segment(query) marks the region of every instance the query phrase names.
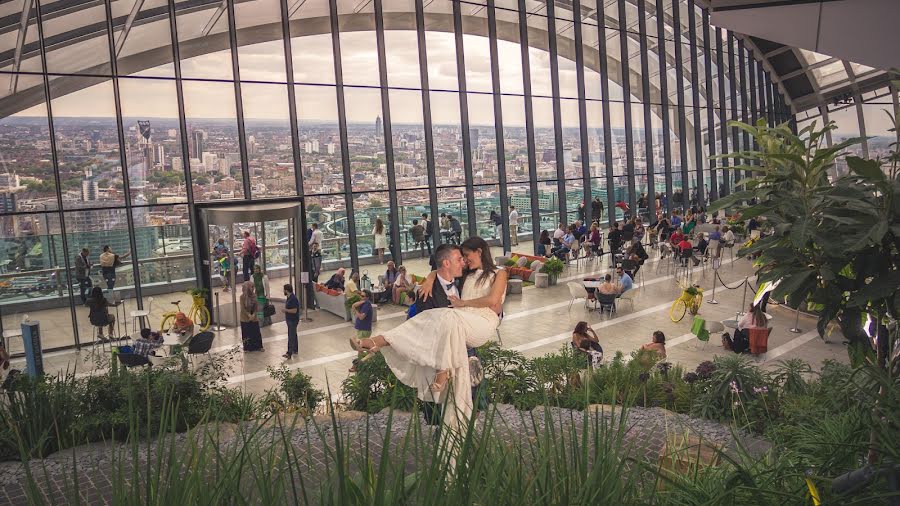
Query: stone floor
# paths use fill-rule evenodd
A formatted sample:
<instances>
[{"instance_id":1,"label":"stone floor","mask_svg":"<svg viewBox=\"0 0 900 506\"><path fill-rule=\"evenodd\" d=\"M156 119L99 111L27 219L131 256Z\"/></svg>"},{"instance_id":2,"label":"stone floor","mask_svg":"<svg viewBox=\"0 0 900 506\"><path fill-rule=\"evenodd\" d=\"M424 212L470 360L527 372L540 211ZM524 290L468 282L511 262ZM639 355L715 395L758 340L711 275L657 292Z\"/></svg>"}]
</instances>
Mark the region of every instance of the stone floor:
<instances>
[{"instance_id":1,"label":"stone floor","mask_svg":"<svg viewBox=\"0 0 900 506\"><path fill-rule=\"evenodd\" d=\"M653 331L660 330L666 334L669 361L690 367L724 352L716 335L707 343L699 342L690 332L690 316L676 324L669 319L669 308L681 292L668 260L658 261L654 253L639 274L633 293L633 308L627 303L620 303L618 313L611 317L586 310L583 299L572 301L567 283L611 272L605 256L602 261L573 263L561 274L558 285L548 288L524 287L522 295L508 295L505 305L505 317L500 327L502 345L530 356L538 356L557 350L571 335L571 331L579 321L586 321L595 329L608 356L618 351L628 353L650 341ZM321 387L331 386L331 392L337 392L356 353L348 348L347 339L355 335L352 324L324 311L311 311L307 314L313 321L300 323L300 354L289 360L280 357L286 351L287 339L285 323L277 323L263 329L265 352L244 353L240 352L229 366L229 385L253 392L261 392L273 386L265 367L284 364L290 369L303 369ZM768 311L773 317L768 353L756 359L765 367L781 359L802 358L817 368L824 359L847 361L846 350L839 335L824 341L816 334L814 318L801 315L799 321L800 333L789 332L795 321L795 312L770 303ZM746 290L746 302L752 299L756 285L750 261L740 258L732 260L726 256L718 272L721 281L715 281L715 305L707 302L712 297L713 271L710 267L693 269L692 280L705 290L700 315L707 320L733 319L744 303L745 278L751 287ZM69 350L47 353L44 360L47 372L76 370L80 374L90 374L94 368L88 347L81 351ZM390 329L404 321L406 308L384 303L379 309L375 333ZM217 333L212 358L240 344L239 331L227 329ZM424 259L404 262L411 273L426 274L429 267ZM369 266L362 268L374 279L381 270L381 266ZM532 252L531 243L523 243L512 251ZM47 315L41 315L43 335L51 331L42 324L53 320ZM165 308L164 297L159 297L153 308ZM14 367L24 367L24 359L15 359ZM186 295L173 294L166 297L186 299ZM153 323L160 321L154 309Z\"/></svg>"}]
</instances>

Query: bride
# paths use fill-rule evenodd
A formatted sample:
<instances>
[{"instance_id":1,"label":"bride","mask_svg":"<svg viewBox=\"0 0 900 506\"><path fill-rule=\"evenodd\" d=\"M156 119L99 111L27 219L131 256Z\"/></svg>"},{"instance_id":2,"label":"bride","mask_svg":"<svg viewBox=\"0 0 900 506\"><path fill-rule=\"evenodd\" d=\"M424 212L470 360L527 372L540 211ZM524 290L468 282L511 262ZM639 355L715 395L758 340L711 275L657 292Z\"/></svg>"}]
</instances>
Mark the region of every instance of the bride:
<instances>
[{"instance_id":1,"label":"bride","mask_svg":"<svg viewBox=\"0 0 900 506\"><path fill-rule=\"evenodd\" d=\"M449 296L451 307L433 309L420 313L384 334L361 340L350 339L354 349L368 353L364 361L380 350L388 365L401 382L417 389L419 398L425 401L443 401L443 423L453 429L458 429L467 422L473 411L467 347L480 347L495 337L506 292L508 273L494 265L489 246L481 237L471 237L462 243L461 248L467 267L462 286L461 297ZM424 299L430 298L437 272L431 272L422 285L420 295Z\"/></svg>"}]
</instances>

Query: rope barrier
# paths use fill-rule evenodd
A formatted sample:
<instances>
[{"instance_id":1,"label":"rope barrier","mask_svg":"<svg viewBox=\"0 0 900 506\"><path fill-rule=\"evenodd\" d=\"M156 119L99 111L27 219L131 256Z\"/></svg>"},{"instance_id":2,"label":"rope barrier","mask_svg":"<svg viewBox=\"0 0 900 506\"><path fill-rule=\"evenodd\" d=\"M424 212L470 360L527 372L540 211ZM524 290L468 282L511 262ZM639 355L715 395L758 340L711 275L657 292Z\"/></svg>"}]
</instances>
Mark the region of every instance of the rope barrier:
<instances>
[{"instance_id":1,"label":"rope barrier","mask_svg":"<svg viewBox=\"0 0 900 506\"><path fill-rule=\"evenodd\" d=\"M731 290L735 290L742 287L746 282L752 289L752 285L749 285L749 283L748 279L745 279L745 281L735 287L732 288L728 286L728 284L724 282L721 278L721 276L718 272L718 270L716 270L716 275L719 281L722 285L725 288Z\"/></svg>"}]
</instances>

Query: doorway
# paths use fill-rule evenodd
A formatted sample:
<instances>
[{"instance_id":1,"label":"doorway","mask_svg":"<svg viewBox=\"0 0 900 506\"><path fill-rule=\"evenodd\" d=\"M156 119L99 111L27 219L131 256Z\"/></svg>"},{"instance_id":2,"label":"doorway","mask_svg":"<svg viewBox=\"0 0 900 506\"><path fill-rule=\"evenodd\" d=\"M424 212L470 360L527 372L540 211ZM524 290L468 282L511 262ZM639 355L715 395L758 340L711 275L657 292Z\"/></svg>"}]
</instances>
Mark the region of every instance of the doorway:
<instances>
[{"instance_id":1,"label":"doorway","mask_svg":"<svg viewBox=\"0 0 900 506\"><path fill-rule=\"evenodd\" d=\"M268 201L264 203L248 203L244 202L199 204L195 207L198 229L199 246L194 254L201 255L202 265L199 285L204 290L214 325L218 326L235 327L239 325L239 301L243 282L250 280L265 290L261 295L267 303L277 306L284 301L282 286L290 283L299 297L304 298L301 281L309 281L303 275L306 243L303 202L301 198L282 201ZM284 319L283 312L277 311L260 322L265 326Z\"/></svg>"}]
</instances>

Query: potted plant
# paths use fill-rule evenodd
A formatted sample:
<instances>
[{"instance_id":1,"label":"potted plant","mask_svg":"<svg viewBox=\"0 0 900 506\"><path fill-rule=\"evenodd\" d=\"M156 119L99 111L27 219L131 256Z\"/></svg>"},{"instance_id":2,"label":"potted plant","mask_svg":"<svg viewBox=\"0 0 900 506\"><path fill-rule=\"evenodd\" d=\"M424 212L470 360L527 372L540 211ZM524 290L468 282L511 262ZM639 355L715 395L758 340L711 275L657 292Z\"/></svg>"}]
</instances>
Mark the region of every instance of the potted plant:
<instances>
[{"instance_id":1,"label":"potted plant","mask_svg":"<svg viewBox=\"0 0 900 506\"><path fill-rule=\"evenodd\" d=\"M565 264L559 259L554 257L546 261L541 269L541 272L548 274L548 281L550 286L556 285L558 276L564 270Z\"/></svg>"}]
</instances>

